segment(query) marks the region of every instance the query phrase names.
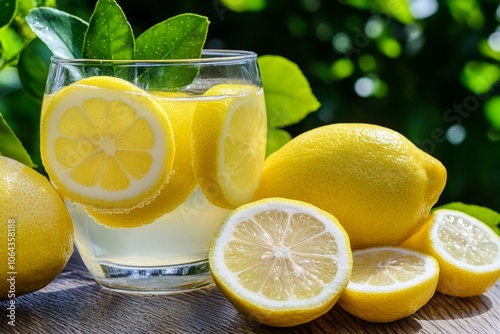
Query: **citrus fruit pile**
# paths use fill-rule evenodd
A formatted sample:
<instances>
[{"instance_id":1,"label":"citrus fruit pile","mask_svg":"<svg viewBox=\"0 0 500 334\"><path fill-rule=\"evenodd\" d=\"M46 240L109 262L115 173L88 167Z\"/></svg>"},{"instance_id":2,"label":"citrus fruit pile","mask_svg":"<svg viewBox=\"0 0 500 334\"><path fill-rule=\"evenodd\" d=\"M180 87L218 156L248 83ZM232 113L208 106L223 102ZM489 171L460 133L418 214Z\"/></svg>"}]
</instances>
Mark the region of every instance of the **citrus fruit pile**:
<instances>
[{"instance_id":1,"label":"citrus fruit pile","mask_svg":"<svg viewBox=\"0 0 500 334\"><path fill-rule=\"evenodd\" d=\"M206 91L203 96L195 98L184 93L147 92L124 80L112 77L102 76L82 79L47 97L42 108L41 127L41 157L49 177L64 198L84 206L89 214L98 222L114 228L129 228L144 225L171 211L186 200L198 185L210 202L218 206L231 209L250 201L256 189L264 160L267 125L263 95L257 86L240 84L219 84Z\"/></svg>"},{"instance_id":2,"label":"citrus fruit pile","mask_svg":"<svg viewBox=\"0 0 500 334\"><path fill-rule=\"evenodd\" d=\"M380 126L365 124L335 124L314 129L299 135L266 159L253 202L237 208L221 224L212 241L210 249L210 262L215 283L239 311L256 321L273 326L292 326L310 321L329 311L336 302L346 311L365 320L375 322L391 322L413 314L428 302L436 291L455 296L473 296L481 294L496 283L500 276L500 237L482 222L462 212L450 210L432 210L446 184L446 170L440 162L420 149L399 133Z\"/></svg>"},{"instance_id":3,"label":"citrus fruit pile","mask_svg":"<svg viewBox=\"0 0 500 334\"><path fill-rule=\"evenodd\" d=\"M0 300L7 300L42 288L54 280L57 275L63 270L73 251L73 228L70 216L63 201L58 193L44 176L19 162L6 157L0 156L0 236L0 247L2 251L0 255L4 270L0 273Z\"/></svg>"}]
</instances>

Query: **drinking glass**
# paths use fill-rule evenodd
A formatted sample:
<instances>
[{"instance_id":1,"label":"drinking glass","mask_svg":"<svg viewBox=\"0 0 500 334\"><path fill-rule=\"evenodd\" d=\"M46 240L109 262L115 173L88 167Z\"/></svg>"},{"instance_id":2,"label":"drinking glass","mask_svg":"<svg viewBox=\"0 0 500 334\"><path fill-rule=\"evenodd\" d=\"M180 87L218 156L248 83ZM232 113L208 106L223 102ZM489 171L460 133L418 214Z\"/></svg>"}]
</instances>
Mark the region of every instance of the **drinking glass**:
<instances>
[{"instance_id":1,"label":"drinking glass","mask_svg":"<svg viewBox=\"0 0 500 334\"><path fill-rule=\"evenodd\" d=\"M247 125L259 128L258 136L248 138L244 145L255 158L257 170L262 167L265 154L266 126L264 97L255 53L247 51L227 50L204 50L200 59L150 60L101 60L52 58L42 110L41 134L53 130L45 128L44 116L51 104L58 103L55 97L63 89L85 78L104 76L125 80L143 91L148 100L161 108L169 117L175 145L174 164L165 187L169 186L171 195L182 199L172 210L143 225L141 221L135 221L131 227L121 225L119 216L127 218L127 212L100 210L67 196L61 191L73 220L75 235L75 244L84 263L94 278L102 287L122 292L156 294L179 292L197 289L212 283L208 259L209 244L221 221L236 205L222 205L218 202L207 199L209 192L215 191L208 186L200 186L197 170L203 171L203 157L195 156L204 151L203 147L193 148L197 131L206 131L210 124L212 108L221 108L221 101L232 100L228 105L236 106L234 118L244 103L251 102L252 117L240 122L238 132L244 132ZM203 111L208 125L200 126L193 115ZM146 207L161 200L171 201L166 194L141 204ZM117 225L103 223L98 216L105 220L109 215ZM256 186L258 174L254 174L253 180L247 180L249 185ZM249 166L238 166L232 173L238 173ZM212 89L211 95L205 93L216 85L225 89ZM177 194L187 189L190 193L183 197ZM251 197L246 196L239 204L250 201ZM44 160L43 165L58 163ZM224 179L220 178L213 182L224 183ZM51 151L53 147L47 146L44 150ZM47 170L48 176L52 179L51 170ZM220 141L222 152L225 144ZM240 155L246 155L244 148ZM62 187L53 180L56 187ZM197 167L193 166L197 158ZM67 126L61 123L59 127Z\"/></svg>"}]
</instances>

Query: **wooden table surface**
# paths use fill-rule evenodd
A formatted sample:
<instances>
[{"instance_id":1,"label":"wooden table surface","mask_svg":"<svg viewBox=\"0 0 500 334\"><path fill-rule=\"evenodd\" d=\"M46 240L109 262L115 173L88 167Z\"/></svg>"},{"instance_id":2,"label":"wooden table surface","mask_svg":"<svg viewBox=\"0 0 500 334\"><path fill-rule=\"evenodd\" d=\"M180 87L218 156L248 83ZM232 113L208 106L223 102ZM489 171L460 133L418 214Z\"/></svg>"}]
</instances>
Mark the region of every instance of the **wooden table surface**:
<instances>
[{"instance_id":1,"label":"wooden table surface","mask_svg":"<svg viewBox=\"0 0 500 334\"><path fill-rule=\"evenodd\" d=\"M43 289L31 294L18 297L15 301L15 327L9 325L7 302L0 302L0 333L197 333L401 333L483 333L487 334L500 333L500 282L483 296L470 298L455 298L436 293L429 303L413 315L401 320L386 324L368 323L348 314L337 305L327 314L307 324L290 328L273 328L259 324L240 315L218 290L214 285L197 291L165 296L143 296L117 293L100 288L93 280L81 261L79 255L75 252L65 269L53 282Z\"/></svg>"}]
</instances>

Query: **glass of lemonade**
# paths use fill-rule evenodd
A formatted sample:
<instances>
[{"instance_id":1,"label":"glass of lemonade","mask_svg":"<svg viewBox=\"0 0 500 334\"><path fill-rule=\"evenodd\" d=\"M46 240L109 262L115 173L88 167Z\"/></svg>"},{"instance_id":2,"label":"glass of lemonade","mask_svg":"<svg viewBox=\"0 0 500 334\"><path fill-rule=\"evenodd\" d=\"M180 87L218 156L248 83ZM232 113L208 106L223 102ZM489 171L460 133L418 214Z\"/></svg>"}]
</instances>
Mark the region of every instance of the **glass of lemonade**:
<instances>
[{"instance_id":1,"label":"glass of lemonade","mask_svg":"<svg viewBox=\"0 0 500 334\"><path fill-rule=\"evenodd\" d=\"M201 59L190 59L143 61L52 59L42 108L40 138L42 161L51 181L66 201L75 226L75 243L84 263L97 282L103 287L123 292L162 294L196 289L212 283L207 255L209 244L221 220L233 209L252 200L259 178L265 156L267 126L264 97L255 53L246 51L204 50Z\"/></svg>"}]
</instances>

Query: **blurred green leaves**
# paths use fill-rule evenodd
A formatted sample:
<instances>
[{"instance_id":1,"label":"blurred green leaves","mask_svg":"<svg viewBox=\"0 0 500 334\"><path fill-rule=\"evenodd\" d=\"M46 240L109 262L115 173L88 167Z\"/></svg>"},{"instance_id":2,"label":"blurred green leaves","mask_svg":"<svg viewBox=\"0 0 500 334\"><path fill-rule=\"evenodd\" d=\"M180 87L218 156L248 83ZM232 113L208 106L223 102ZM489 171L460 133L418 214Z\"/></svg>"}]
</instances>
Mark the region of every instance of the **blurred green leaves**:
<instances>
[{"instance_id":1,"label":"blurred green leaves","mask_svg":"<svg viewBox=\"0 0 500 334\"><path fill-rule=\"evenodd\" d=\"M11 21L12 21L17 10L18 1L16 0L0 0L0 30L5 26L9 25Z\"/></svg>"}]
</instances>

